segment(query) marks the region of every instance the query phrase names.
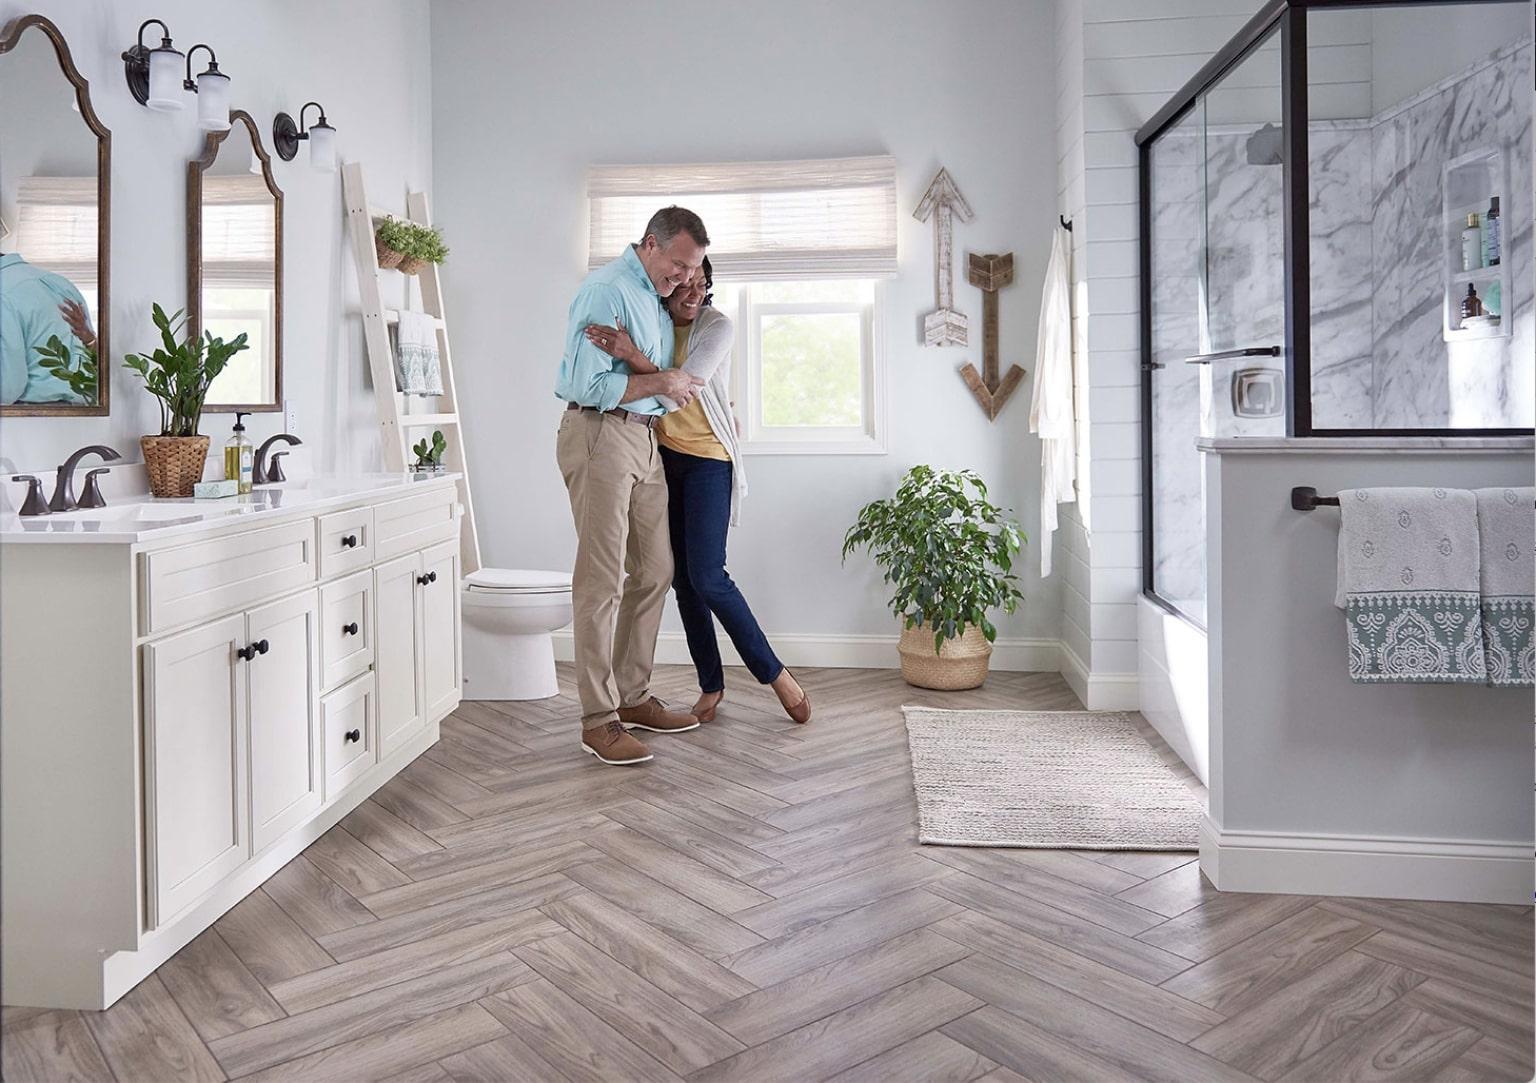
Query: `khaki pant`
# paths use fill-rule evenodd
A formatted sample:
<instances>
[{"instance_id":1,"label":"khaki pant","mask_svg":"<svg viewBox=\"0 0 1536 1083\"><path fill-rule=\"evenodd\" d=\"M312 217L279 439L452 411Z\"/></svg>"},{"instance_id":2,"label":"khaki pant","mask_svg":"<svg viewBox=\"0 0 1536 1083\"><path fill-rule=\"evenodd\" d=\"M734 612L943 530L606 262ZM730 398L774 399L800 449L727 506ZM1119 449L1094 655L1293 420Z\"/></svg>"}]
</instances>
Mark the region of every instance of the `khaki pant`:
<instances>
[{"instance_id":1,"label":"khaki pant","mask_svg":"<svg viewBox=\"0 0 1536 1083\"><path fill-rule=\"evenodd\" d=\"M617 719L617 708L639 705L648 697L657 637L673 569L668 526L668 492L654 429L593 411L567 411L561 419L557 441L557 460L569 494L578 541L572 588L575 664L583 728L599 727Z\"/></svg>"}]
</instances>

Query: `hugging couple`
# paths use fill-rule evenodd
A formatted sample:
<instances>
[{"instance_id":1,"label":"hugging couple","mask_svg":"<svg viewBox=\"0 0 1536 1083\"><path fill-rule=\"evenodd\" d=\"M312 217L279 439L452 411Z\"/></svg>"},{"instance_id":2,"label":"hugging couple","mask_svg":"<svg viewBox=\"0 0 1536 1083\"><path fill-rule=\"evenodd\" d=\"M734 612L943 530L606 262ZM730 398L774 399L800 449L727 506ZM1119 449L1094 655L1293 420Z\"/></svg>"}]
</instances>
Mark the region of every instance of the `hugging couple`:
<instances>
[{"instance_id":1,"label":"hugging couple","mask_svg":"<svg viewBox=\"0 0 1536 1083\"><path fill-rule=\"evenodd\" d=\"M776 656L725 566L726 537L746 490L729 390L729 354L734 336L731 319L711 306L713 278L704 223L690 210L671 205L652 216L640 241L586 277L570 309L556 395L567 402L557 436L557 461L568 490L578 539L572 586L575 668L582 714L582 746L604 764L627 765L649 761L653 755L627 728L674 734L713 720L724 693L724 676L712 619L718 618L754 678L772 687L788 715L799 724L810 720L810 698ZM701 694L688 712L672 709L649 692L655 647L668 584L674 588Z\"/></svg>"}]
</instances>

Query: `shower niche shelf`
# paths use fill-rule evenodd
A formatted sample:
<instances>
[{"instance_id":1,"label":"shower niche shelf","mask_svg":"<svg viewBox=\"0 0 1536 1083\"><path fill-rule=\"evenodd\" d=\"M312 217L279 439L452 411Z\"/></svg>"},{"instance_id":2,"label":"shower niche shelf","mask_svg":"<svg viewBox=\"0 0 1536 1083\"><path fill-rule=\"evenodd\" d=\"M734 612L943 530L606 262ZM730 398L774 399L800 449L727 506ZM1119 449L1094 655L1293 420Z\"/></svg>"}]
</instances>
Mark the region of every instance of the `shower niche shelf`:
<instances>
[{"instance_id":1,"label":"shower niche shelf","mask_svg":"<svg viewBox=\"0 0 1536 1083\"><path fill-rule=\"evenodd\" d=\"M1511 293L1510 261L1503 257L1498 265L1463 269L1463 231L1467 229L1467 215L1475 213L1482 227L1492 198L1499 197L1501 227L1508 221L1507 157L1500 148L1484 148L1460 156L1446 163L1442 171L1442 196L1443 338L1447 343L1510 336L1510 320L1504 317ZM1491 294L1495 295L1500 319L1481 319L1463 324L1460 307L1470 284L1487 309Z\"/></svg>"}]
</instances>

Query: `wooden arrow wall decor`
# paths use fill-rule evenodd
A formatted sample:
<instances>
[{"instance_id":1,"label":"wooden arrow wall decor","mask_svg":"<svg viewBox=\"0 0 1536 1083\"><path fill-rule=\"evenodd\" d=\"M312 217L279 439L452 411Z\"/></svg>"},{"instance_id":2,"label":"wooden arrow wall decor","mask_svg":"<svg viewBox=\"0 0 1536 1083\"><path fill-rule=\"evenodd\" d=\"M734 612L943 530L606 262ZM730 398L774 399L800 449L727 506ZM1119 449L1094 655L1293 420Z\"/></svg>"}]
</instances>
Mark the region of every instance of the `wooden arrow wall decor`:
<instances>
[{"instance_id":1,"label":"wooden arrow wall decor","mask_svg":"<svg viewBox=\"0 0 1536 1083\"><path fill-rule=\"evenodd\" d=\"M978 374L974 366L967 361L959 370L962 378L977 400L989 420L994 420L1024 377L1026 371L1017 365L1011 365L1007 373L999 378L997 291L1013 282L1013 254L973 254L968 258L968 281L983 291L983 374Z\"/></svg>"},{"instance_id":2,"label":"wooden arrow wall decor","mask_svg":"<svg viewBox=\"0 0 1536 1083\"><path fill-rule=\"evenodd\" d=\"M932 216L935 223L935 252L937 309L926 315L924 322L924 344L930 346L967 345L967 317L953 308L952 261L952 218L957 215L962 222L970 222L975 215L946 169L940 168L913 214L918 220L925 223Z\"/></svg>"}]
</instances>

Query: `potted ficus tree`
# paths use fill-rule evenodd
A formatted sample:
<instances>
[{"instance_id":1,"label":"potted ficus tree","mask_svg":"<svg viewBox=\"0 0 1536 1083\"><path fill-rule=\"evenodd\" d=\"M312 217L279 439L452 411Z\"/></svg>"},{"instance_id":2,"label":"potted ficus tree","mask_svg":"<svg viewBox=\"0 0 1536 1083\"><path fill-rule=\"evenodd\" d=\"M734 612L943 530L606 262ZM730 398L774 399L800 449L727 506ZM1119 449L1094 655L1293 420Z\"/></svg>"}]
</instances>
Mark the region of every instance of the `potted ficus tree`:
<instances>
[{"instance_id":1,"label":"potted ficus tree","mask_svg":"<svg viewBox=\"0 0 1536 1083\"><path fill-rule=\"evenodd\" d=\"M867 503L845 536L842 551L844 561L855 548L866 547L895 591L888 604L904 625L898 649L904 680L918 687L947 690L979 687L985 680L996 630L986 614L994 610L1013 613L1022 599L1011 566L1026 539L1017 523L987 499L987 489L975 472L941 470L920 464L907 472L893 498Z\"/></svg>"},{"instance_id":2,"label":"potted ficus tree","mask_svg":"<svg viewBox=\"0 0 1536 1083\"><path fill-rule=\"evenodd\" d=\"M202 410L210 385L235 354L247 348L247 335L242 333L228 343L208 332L201 338L183 333L186 322L181 311L168 316L160 305L152 305L152 319L161 336L161 346L151 353L125 355L124 366L138 375L161 408L161 434L141 437L141 446L152 495L159 497L188 497L204 472L210 437L198 433Z\"/></svg>"}]
</instances>

